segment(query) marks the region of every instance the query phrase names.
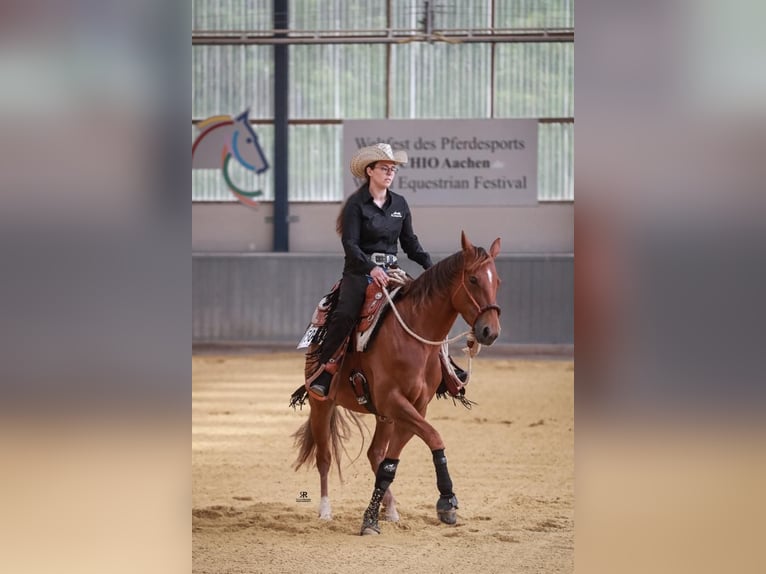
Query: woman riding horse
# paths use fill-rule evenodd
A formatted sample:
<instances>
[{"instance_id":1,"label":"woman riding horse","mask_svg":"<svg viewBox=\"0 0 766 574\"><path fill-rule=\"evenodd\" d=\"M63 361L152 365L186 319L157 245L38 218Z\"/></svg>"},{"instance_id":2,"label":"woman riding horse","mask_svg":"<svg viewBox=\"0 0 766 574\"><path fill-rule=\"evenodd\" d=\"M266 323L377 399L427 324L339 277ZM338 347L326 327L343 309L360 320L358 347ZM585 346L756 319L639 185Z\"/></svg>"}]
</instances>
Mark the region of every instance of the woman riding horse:
<instances>
[{"instance_id":1,"label":"woman riding horse","mask_svg":"<svg viewBox=\"0 0 766 574\"><path fill-rule=\"evenodd\" d=\"M407 154L403 151L393 151L389 144L379 143L358 150L352 158L350 167L353 177L366 180L345 203L337 220L336 228L342 239L345 261L338 302L329 320L319 355L317 370L309 376L310 392L322 401L328 394L331 381L345 349L345 342L357 322L368 284L373 281L381 287L388 286L389 279L385 270L397 264L397 241L409 258L427 269L432 265L431 257L423 248L413 230L411 213L405 198L389 189L396 175L398 165L407 163Z\"/></svg>"}]
</instances>

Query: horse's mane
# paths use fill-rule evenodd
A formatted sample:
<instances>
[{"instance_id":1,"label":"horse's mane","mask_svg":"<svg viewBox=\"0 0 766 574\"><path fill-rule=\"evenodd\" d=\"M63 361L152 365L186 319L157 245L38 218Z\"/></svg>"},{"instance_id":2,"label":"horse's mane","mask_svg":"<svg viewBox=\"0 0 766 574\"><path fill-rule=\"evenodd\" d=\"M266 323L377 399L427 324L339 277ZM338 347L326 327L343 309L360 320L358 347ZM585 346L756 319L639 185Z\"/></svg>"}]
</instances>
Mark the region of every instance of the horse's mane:
<instances>
[{"instance_id":1,"label":"horse's mane","mask_svg":"<svg viewBox=\"0 0 766 574\"><path fill-rule=\"evenodd\" d=\"M469 272L485 263L491 257L483 247L474 247L473 256L470 262L464 262L464 252L460 251L451 255L437 263L425 271L417 278L403 288L401 294L416 306L420 306L433 297L441 295L449 291L454 281L455 276L465 268Z\"/></svg>"}]
</instances>

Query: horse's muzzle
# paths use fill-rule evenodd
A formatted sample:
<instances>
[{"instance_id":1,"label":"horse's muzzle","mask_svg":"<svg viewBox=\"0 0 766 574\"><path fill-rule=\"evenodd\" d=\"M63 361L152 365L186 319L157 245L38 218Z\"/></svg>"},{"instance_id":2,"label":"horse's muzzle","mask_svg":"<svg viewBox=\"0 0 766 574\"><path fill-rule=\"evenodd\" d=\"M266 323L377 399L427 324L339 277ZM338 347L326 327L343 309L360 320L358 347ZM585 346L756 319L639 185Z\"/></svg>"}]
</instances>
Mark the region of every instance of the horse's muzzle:
<instances>
[{"instance_id":1,"label":"horse's muzzle","mask_svg":"<svg viewBox=\"0 0 766 574\"><path fill-rule=\"evenodd\" d=\"M474 326L474 335L477 341L483 345L491 345L496 340L500 333L499 319L496 314L486 313L477 320Z\"/></svg>"}]
</instances>

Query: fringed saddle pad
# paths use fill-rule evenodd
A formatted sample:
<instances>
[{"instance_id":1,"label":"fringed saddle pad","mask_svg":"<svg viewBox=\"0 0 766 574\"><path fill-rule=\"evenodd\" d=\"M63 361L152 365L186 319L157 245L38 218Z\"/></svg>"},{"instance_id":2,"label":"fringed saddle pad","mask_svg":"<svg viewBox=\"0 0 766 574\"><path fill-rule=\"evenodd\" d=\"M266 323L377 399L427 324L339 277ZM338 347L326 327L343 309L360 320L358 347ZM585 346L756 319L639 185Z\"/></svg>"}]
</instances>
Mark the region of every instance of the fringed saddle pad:
<instances>
[{"instance_id":1,"label":"fringed saddle pad","mask_svg":"<svg viewBox=\"0 0 766 574\"><path fill-rule=\"evenodd\" d=\"M297 349L302 349L307 348L313 344L319 345L324 339L326 332L326 328L329 317L337 304L339 294L340 280L334 284L329 293L324 296L319 302L312 316L311 321L297 347Z\"/></svg>"}]
</instances>

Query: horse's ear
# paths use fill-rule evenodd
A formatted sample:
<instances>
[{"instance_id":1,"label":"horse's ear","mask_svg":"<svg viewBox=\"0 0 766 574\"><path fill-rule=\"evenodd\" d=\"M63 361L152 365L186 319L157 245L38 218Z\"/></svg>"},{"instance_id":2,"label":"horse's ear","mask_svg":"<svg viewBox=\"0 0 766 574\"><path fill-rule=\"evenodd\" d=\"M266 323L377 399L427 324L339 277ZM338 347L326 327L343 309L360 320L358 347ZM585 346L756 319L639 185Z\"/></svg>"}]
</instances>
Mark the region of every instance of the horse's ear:
<instances>
[{"instance_id":1,"label":"horse's ear","mask_svg":"<svg viewBox=\"0 0 766 574\"><path fill-rule=\"evenodd\" d=\"M500 251L501 245L501 241L499 237L494 240L494 241L491 246L490 249L489 253L492 258L495 258Z\"/></svg>"},{"instance_id":2,"label":"horse's ear","mask_svg":"<svg viewBox=\"0 0 766 574\"><path fill-rule=\"evenodd\" d=\"M465 230L461 230L461 244L463 251L471 251L475 248L472 244L468 239L464 231Z\"/></svg>"}]
</instances>

